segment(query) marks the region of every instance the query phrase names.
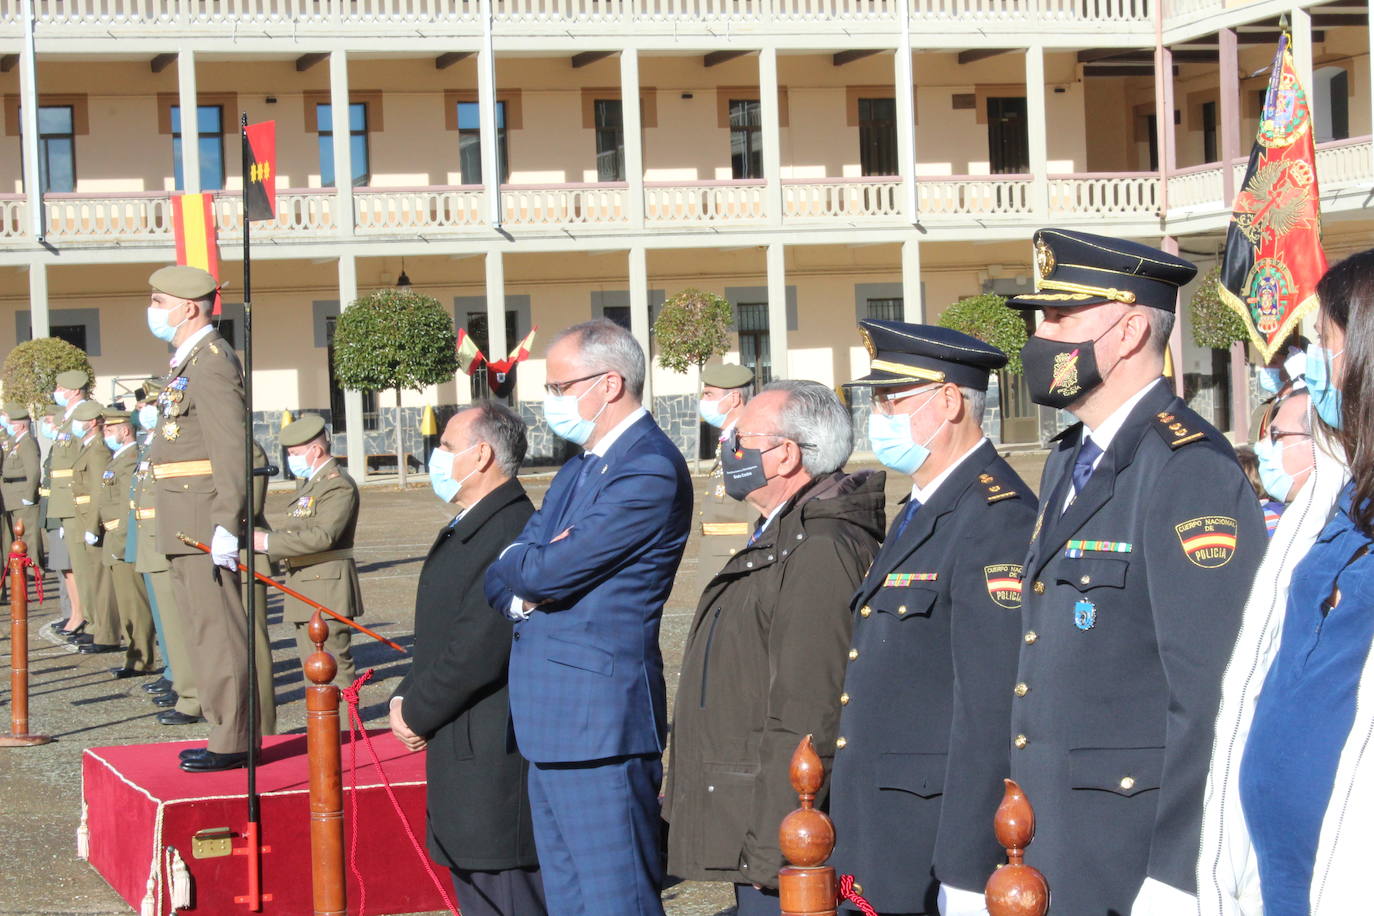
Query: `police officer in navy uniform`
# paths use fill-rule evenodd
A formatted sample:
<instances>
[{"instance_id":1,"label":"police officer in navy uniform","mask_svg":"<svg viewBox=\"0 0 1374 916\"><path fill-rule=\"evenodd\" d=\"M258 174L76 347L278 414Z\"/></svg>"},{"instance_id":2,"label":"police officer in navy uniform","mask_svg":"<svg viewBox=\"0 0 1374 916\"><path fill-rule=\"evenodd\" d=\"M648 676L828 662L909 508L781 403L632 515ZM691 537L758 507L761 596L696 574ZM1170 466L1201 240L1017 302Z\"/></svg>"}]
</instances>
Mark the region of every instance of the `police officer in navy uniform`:
<instances>
[{"instance_id":1,"label":"police officer in navy uniform","mask_svg":"<svg viewBox=\"0 0 1374 916\"><path fill-rule=\"evenodd\" d=\"M1267 540L1259 507L1226 439L1180 400L1160 376L1180 287L1197 274L1193 264L1138 243L1058 229L1043 229L1033 239L1038 291L1011 299L1014 308L1043 310L1043 321L1022 352L1026 384L1036 403L1070 411L1079 421L1054 438L1042 480L1040 509L1024 566L1022 642L1011 724L1011 771L1036 809L1037 831L1026 860L1046 873L1056 912L1074 916L1173 916L1194 911L1201 810L1220 685L1249 588Z\"/></svg>"},{"instance_id":2,"label":"police officer in navy uniform","mask_svg":"<svg viewBox=\"0 0 1374 916\"><path fill-rule=\"evenodd\" d=\"M1007 363L1004 352L957 331L894 321L864 320L859 330L871 357L871 372L850 385L872 386L874 409L869 421L869 440L878 458L892 470L912 477L912 491L896 514L885 542L853 600L854 619L831 785L830 811L839 841L832 861L842 872L854 874L867 900L882 914L984 913L982 887L1005 854L990 829L1009 764L1006 727L1011 711L1021 627L1021 565L1036 513L1036 498L984 435L981 426L989 374Z\"/></svg>"}]
</instances>

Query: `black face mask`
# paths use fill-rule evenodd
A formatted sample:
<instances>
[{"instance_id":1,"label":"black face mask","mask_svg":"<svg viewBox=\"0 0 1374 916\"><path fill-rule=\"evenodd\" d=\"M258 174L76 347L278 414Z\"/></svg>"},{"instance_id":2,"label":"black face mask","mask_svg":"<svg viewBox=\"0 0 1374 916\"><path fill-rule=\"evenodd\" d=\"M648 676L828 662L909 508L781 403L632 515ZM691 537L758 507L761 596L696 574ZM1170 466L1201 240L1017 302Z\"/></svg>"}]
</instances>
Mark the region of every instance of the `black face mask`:
<instances>
[{"instance_id":1,"label":"black face mask","mask_svg":"<svg viewBox=\"0 0 1374 916\"><path fill-rule=\"evenodd\" d=\"M738 501L742 501L751 493L766 485L768 478L763 469L763 455L772 448L764 450L742 448L736 439L722 450L720 456L726 494Z\"/></svg>"},{"instance_id":2,"label":"black face mask","mask_svg":"<svg viewBox=\"0 0 1374 916\"><path fill-rule=\"evenodd\" d=\"M1030 397L1034 403L1057 409L1065 409L1104 382L1095 359L1095 343L1119 324L1123 315L1100 335L1089 341L1073 343L1058 342L1035 336L1030 337L1021 350L1024 374Z\"/></svg>"}]
</instances>

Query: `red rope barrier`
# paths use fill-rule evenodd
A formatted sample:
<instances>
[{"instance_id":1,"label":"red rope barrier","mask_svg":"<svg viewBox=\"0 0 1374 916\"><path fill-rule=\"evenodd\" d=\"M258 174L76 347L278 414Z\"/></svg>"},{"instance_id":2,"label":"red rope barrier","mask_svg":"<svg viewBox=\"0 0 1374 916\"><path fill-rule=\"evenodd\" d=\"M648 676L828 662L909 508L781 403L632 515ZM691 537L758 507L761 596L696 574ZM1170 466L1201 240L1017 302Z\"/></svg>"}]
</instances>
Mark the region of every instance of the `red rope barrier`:
<instances>
[{"instance_id":1,"label":"red rope barrier","mask_svg":"<svg viewBox=\"0 0 1374 916\"><path fill-rule=\"evenodd\" d=\"M14 552L9 553L9 560L12 561L16 558L22 559L22 566L29 568L31 571L38 603L41 604L44 600L43 576L31 556ZM9 564L7 564L7 572L9 568Z\"/></svg>"},{"instance_id":2,"label":"red rope barrier","mask_svg":"<svg viewBox=\"0 0 1374 916\"><path fill-rule=\"evenodd\" d=\"M373 669L367 669L351 685L341 690L341 694L348 704L350 731L350 793L354 796L350 821L350 839L349 866L359 886L358 916L363 916L365 909L365 888L361 873L356 864L358 830L357 779L357 742L360 735L376 767L393 808L415 852L444 901L448 910L459 916L461 912L435 870L424 848L415 835L396 797L359 712L360 689L373 676Z\"/></svg>"},{"instance_id":3,"label":"red rope barrier","mask_svg":"<svg viewBox=\"0 0 1374 916\"><path fill-rule=\"evenodd\" d=\"M854 904L857 909L866 916L878 916L876 911L863 896L854 891L855 879L854 875L839 875L839 882L837 898L837 904L846 900Z\"/></svg>"}]
</instances>

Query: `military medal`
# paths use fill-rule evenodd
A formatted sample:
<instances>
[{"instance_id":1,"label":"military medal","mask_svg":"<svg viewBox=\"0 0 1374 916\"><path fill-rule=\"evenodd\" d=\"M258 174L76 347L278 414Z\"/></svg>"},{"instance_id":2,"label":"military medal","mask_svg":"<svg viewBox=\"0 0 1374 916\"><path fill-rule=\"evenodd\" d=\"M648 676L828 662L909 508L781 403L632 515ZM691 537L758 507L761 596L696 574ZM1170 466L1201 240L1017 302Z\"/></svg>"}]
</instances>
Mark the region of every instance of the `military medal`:
<instances>
[{"instance_id":1,"label":"military medal","mask_svg":"<svg viewBox=\"0 0 1374 916\"><path fill-rule=\"evenodd\" d=\"M889 573L884 580L883 587L908 587L914 582L938 581L938 573Z\"/></svg>"},{"instance_id":2,"label":"military medal","mask_svg":"<svg viewBox=\"0 0 1374 916\"><path fill-rule=\"evenodd\" d=\"M102 473L101 481L102 479L102 485L107 486L112 486L115 479L115 474L113 470L107 470Z\"/></svg>"},{"instance_id":3,"label":"military medal","mask_svg":"<svg viewBox=\"0 0 1374 916\"><path fill-rule=\"evenodd\" d=\"M313 505L314 497L310 496L301 496L289 514L293 517L305 517L313 514Z\"/></svg>"},{"instance_id":4,"label":"military medal","mask_svg":"<svg viewBox=\"0 0 1374 916\"><path fill-rule=\"evenodd\" d=\"M1065 556L1071 558L1080 558L1088 551L1118 553L1131 553L1134 546L1128 542L1121 542L1101 540L1090 540L1074 539L1067 542L1065 550Z\"/></svg>"},{"instance_id":5,"label":"military medal","mask_svg":"<svg viewBox=\"0 0 1374 916\"><path fill-rule=\"evenodd\" d=\"M1087 631L1095 626L1096 608L1093 602L1080 598L1076 603L1074 609L1074 618L1075 626L1082 631Z\"/></svg>"},{"instance_id":6,"label":"military medal","mask_svg":"<svg viewBox=\"0 0 1374 916\"><path fill-rule=\"evenodd\" d=\"M171 420L163 425L162 430L162 434L165 439L169 441L173 441L177 439L180 433L180 429L179 425L175 420Z\"/></svg>"}]
</instances>

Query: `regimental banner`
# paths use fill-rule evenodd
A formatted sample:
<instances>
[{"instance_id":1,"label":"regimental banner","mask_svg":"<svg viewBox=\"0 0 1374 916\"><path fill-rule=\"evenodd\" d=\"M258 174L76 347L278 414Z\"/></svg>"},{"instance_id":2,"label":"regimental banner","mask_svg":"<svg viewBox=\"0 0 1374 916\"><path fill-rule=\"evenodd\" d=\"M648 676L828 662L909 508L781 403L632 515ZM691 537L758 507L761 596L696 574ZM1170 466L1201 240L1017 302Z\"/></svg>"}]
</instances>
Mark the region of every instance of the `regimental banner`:
<instances>
[{"instance_id":1,"label":"regimental banner","mask_svg":"<svg viewBox=\"0 0 1374 916\"><path fill-rule=\"evenodd\" d=\"M276 220L275 180L276 176L275 120L245 125L249 162L246 169L248 180L245 192L245 212L247 220Z\"/></svg>"},{"instance_id":2,"label":"regimental banner","mask_svg":"<svg viewBox=\"0 0 1374 916\"><path fill-rule=\"evenodd\" d=\"M506 359L494 361L487 359L488 373L488 384L494 394L500 397L507 397L515 387L515 367L530 355L530 351L537 329L536 325L508 355Z\"/></svg>"},{"instance_id":3,"label":"regimental banner","mask_svg":"<svg viewBox=\"0 0 1374 916\"><path fill-rule=\"evenodd\" d=\"M1297 326L1304 314L1317 304L1315 286L1328 267L1320 239L1319 194L1310 102L1299 80L1291 49L1291 36L1282 34L1272 66L1259 127L1241 188L1236 195L1219 281L1221 298L1240 315L1265 362L1269 361Z\"/></svg>"},{"instance_id":4,"label":"regimental banner","mask_svg":"<svg viewBox=\"0 0 1374 916\"><path fill-rule=\"evenodd\" d=\"M177 194L172 196L173 224L177 264L201 268L215 277L216 281L220 279L216 229L212 195L208 193L194 194ZM219 315L221 311L221 298L217 290L212 314Z\"/></svg>"}]
</instances>

